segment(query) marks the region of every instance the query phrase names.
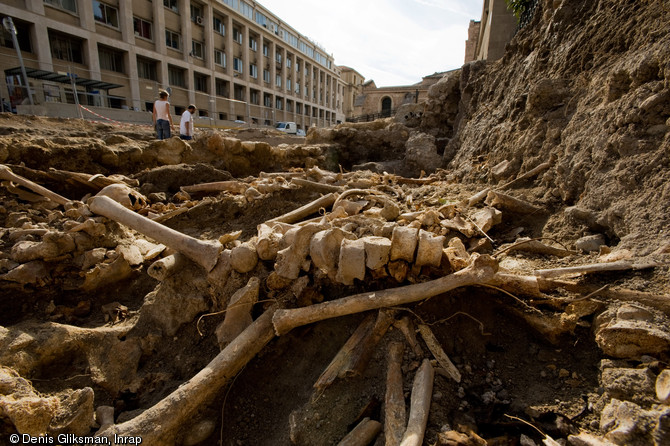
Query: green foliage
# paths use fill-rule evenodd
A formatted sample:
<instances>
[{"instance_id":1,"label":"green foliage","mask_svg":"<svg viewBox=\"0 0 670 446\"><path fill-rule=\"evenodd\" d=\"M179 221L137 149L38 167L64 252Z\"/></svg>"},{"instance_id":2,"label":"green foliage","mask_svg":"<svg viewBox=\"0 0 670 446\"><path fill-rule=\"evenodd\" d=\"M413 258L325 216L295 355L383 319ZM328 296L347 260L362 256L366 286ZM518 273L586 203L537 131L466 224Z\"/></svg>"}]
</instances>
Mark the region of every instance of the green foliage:
<instances>
[{"instance_id":1,"label":"green foliage","mask_svg":"<svg viewBox=\"0 0 670 446\"><path fill-rule=\"evenodd\" d=\"M507 5L508 7L518 19L520 18L530 5L531 1L529 0L506 0Z\"/></svg>"}]
</instances>

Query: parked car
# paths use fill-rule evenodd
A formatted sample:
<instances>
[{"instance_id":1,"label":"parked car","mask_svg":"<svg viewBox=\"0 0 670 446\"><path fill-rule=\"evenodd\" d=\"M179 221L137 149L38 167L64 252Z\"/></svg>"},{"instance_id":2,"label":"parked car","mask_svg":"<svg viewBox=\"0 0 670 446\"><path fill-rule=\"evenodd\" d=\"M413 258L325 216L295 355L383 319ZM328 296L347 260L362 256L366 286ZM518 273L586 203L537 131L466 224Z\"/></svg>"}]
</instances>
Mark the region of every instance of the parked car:
<instances>
[{"instance_id":1,"label":"parked car","mask_svg":"<svg viewBox=\"0 0 670 446\"><path fill-rule=\"evenodd\" d=\"M288 134L296 134L297 132L297 126L295 122L278 122L275 127L277 131L278 130Z\"/></svg>"},{"instance_id":2,"label":"parked car","mask_svg":"<svg viewBox=\"0 0 670 446\"><path fill-rule=\"evenodd\" d=\"M298 129L296 135L297 136L304 136L302 137L306 136L306 134L304 130L300 129Z\"/></svg>"}]
</instances>

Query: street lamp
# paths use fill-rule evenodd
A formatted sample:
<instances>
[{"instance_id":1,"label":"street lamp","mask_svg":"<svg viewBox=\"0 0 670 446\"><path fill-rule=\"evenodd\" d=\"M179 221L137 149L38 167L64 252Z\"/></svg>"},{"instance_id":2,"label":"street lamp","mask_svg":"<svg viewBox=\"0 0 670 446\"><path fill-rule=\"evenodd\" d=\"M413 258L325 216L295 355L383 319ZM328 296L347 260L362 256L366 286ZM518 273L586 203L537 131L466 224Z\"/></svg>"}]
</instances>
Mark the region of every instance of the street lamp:
<instances>
[{"instance_id":1,"label":"street lamp","mask_svg":"<svg viewBox=\"0 0 670 446\"><path fill-rule=\"evenodd\" d=\"M8 16L4 18L2 22L4 27L10 34L12 38L14 46L16 50L20 65L24 82L26 86L28 96L31 106L34 105L31 93L27 75L16 35L17 35L17 31L13 22L12 18Z\"/></svg>"}]
</instances>

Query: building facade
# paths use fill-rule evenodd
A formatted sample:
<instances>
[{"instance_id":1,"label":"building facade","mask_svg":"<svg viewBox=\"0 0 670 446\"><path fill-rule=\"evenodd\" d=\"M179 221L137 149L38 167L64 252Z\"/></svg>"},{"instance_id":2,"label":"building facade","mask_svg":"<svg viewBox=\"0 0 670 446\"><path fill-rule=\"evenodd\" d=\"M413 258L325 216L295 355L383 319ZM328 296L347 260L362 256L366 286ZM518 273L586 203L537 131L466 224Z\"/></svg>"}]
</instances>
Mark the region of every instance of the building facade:
<instances>
[{"instance_id":1,"label":"building facade","mask_svg":"<svg viewBox=\"0 0 670 446\"><path fill-rule=\"evenodd\" d=\"M468 39L466 42L465 63L477 60L484 60L495 61L503 56L507 44L514 36L518 27L518 22L512 11L508 9L505 0L484 0L483 5L481 22L471 21L468 32Z\"/></svg>"},{"instance_id":2,"label":"building facade","mask_svg":"<svg viewBox=\"0 0 670 446\"><path fill-rule=\"evenodd\" d=\"M401 105L416 103L414 104L422 103L426 100L429 88L440 80L447 72L440 72L427 76L423 77L421 82L411 85L403 86L377 87L373 80L368 81L361 84L355 89L355 97L352 112L347 114L347 120L356 122L363 121L370 121L376 119L392 116Z\"/></svg>"},{"instance_id":3,"label":"building facade","mask_svg":"<svg viewBox=\"0 0 670 446\"><path fill-rule=\"evenodd\" d=\"M257 2L237 0L4 0L0 20L10 16L17 31L16 35L35 103L58 102L150 112L160 89L168 90L176 116L190 104L196 105L200 116L217 121L244 121L261 125L272 125L281 121L295 121L299 128L332 125L344 119L343 100L344 86L332 57L324 49L296 31ZM4 80L12 102L26 99L18 57L8 31L4 29L0 47L0 64L4 71Z\"/></svg>"}]
</instances>

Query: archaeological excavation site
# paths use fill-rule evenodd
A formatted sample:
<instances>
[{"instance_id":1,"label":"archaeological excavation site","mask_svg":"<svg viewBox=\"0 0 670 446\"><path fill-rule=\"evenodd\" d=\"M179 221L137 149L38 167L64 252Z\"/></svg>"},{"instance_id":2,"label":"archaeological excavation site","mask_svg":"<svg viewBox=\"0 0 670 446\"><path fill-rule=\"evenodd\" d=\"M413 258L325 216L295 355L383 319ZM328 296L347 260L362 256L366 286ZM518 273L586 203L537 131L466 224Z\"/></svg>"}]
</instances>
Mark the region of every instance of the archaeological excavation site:
<instances>
[{"instance_id":1,"label":"archaeological excavation site","mask_svg":"<svg viewBox=\"0 0 670 446\"><path fill-rule=\"evenodd\" d=\"M153 127L3 113L0 119L0 445L42 443L47 444L239 445L634 446L670 445L670 3L666 0L541 0L531 21L517 32L501 60L470 62L432 85L427 102L403 106L392 118L309 130L306 137L287 136L269 128L198 129L193 141L157 140Z\"/></svg>"}]
</instances>

